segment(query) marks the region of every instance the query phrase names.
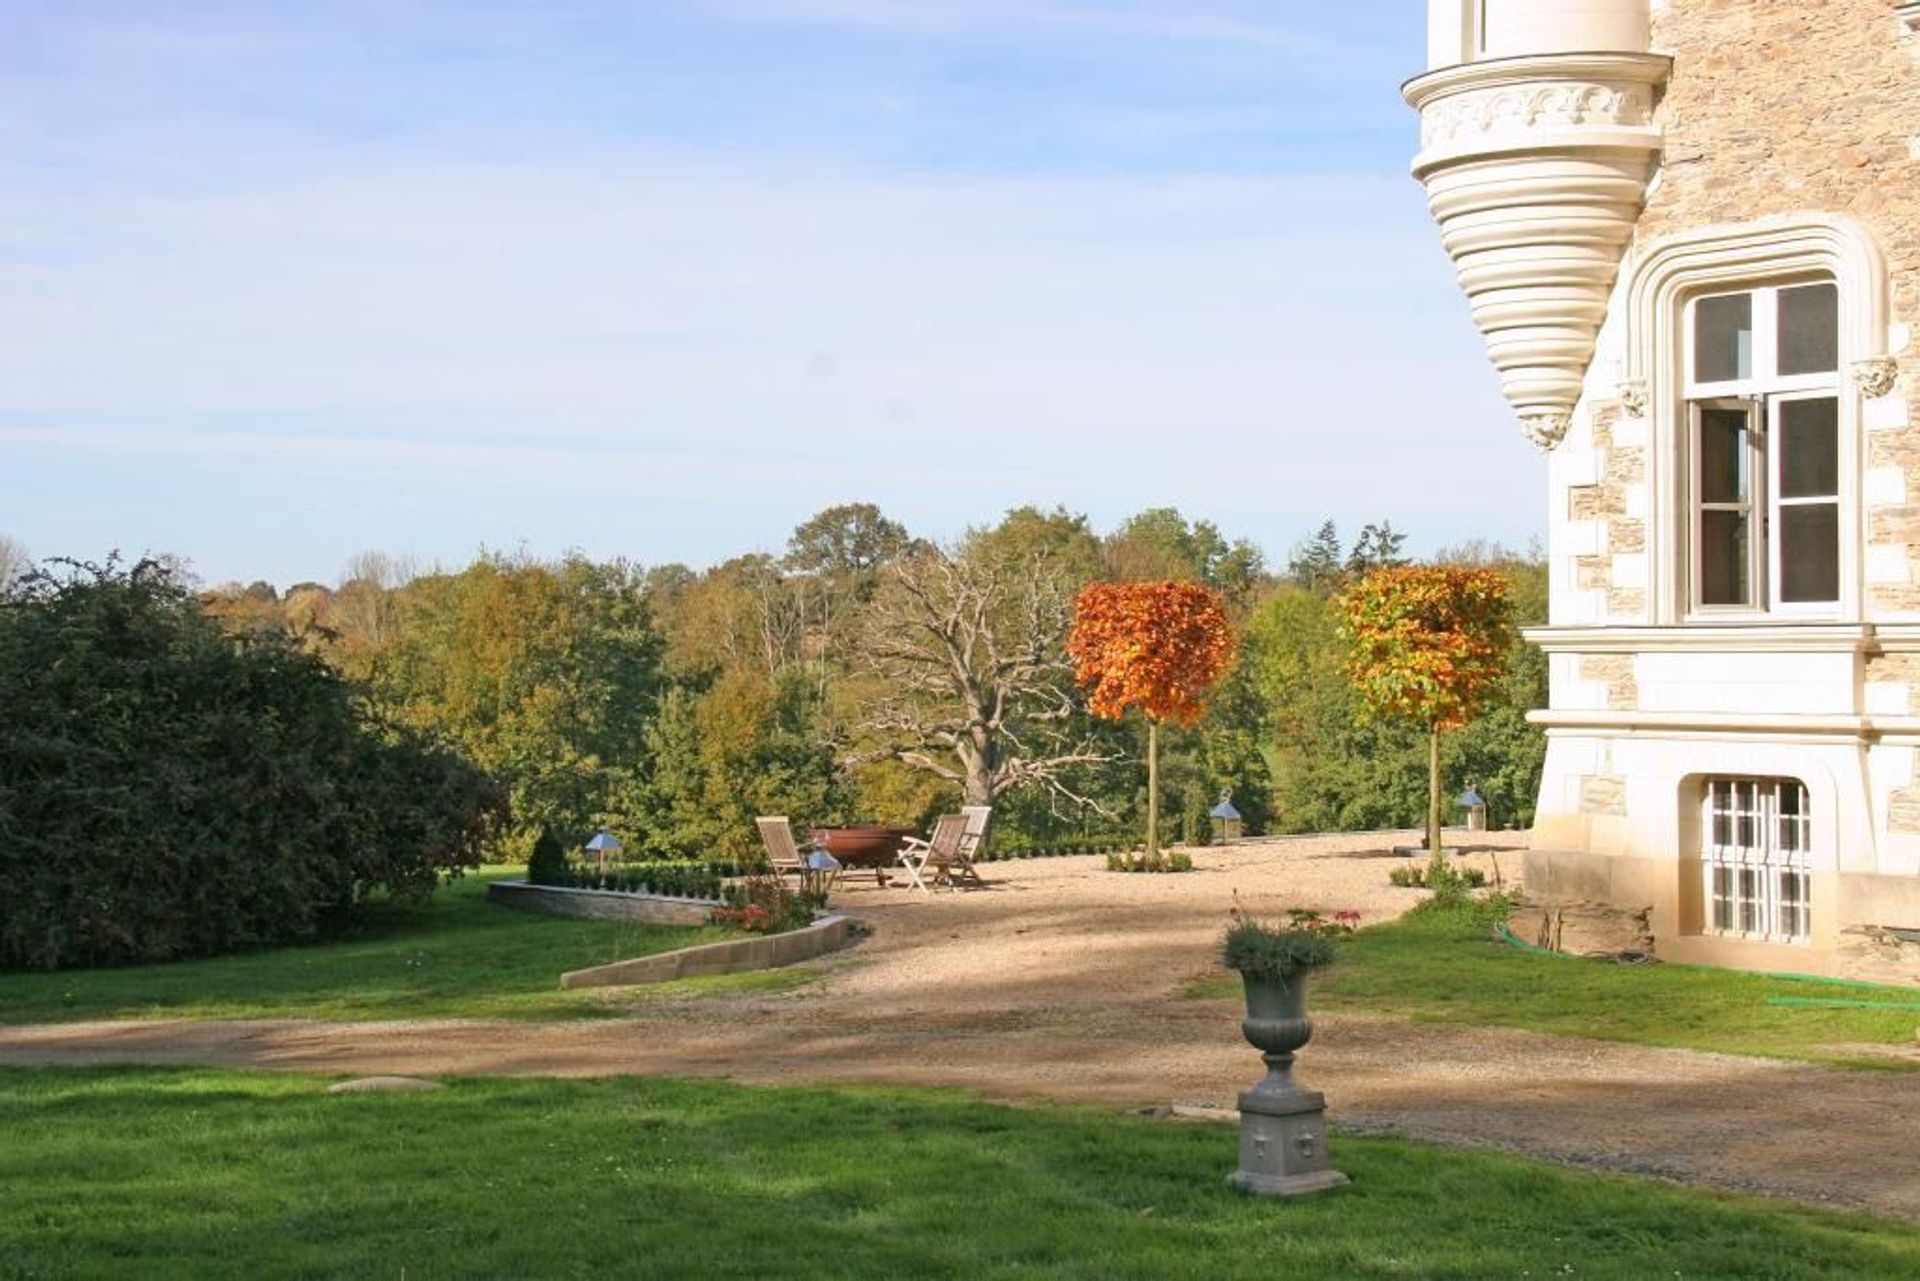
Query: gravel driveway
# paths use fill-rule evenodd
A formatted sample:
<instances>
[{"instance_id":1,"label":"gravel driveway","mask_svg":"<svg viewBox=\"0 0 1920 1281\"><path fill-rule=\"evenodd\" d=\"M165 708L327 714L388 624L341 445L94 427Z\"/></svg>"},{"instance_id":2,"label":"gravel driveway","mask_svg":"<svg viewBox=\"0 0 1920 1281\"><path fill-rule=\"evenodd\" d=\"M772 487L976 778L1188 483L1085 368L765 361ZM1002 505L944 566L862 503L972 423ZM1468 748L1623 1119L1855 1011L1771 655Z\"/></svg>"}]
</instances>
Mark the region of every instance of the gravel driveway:
<instances>
[{"instance_id":1,"label":"gravel driveway","mask_svg":"<svg viewBox=\"0 0 1920 1281\"><path fill-rule=\"evenodd\" d=\"M125 1063L222 1065L336 1073L591 1075L627 1073L717 1075L758 1082L864 1082L956 1086L1003 1099L1046 1098L1128 1108L1183 1103L1226 1107L1262 1068L1240 1036L1233 1002L1182 998L1189 981L1212 971L1213 947L1235 902L1254 916L1279 916L1288 905L1359 911L1368 922L1403 913L1420 894L1386 886L1392 837L1348 836L1274 840L1196 852L1197 871L1179 876L1107 875L1096 858L1071 858L988 865L989 890L931 896L862 882L844 888L836 906L870 923L872 936L828 966L824 981L777 995L637 1003L626 1020L547 1023L452 1021L344 1024L291 1021L95 1023L0 1027L0 1064ZM1299 1075L1327 1093L1337 1123L1781 1196L1920 1220L1920 1091L1907 1073L1859 1072L1748 1058L1341 1014L1321 1019ZM1524 838L1496 835L1469 862L1515 874Z\"/></svg>"}]
</instances>

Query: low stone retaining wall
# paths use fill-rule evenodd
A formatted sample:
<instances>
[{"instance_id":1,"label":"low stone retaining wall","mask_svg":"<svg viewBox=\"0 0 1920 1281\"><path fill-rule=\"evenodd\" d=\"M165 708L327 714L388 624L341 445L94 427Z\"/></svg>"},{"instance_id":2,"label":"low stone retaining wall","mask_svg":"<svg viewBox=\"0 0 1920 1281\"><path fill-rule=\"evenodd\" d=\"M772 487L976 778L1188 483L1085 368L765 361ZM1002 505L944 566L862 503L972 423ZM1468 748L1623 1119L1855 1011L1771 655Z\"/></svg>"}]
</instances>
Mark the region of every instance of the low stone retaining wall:
<instances>
[{"instance_id":1,"label":"low stone retaining wall","mask_svg":"<svg viewBox=\"0 0 1920 1281\"><path fill-rule=\"evenodd\" d=\"M1859 926L1843 930L1839 953L1839 975L1851 979L1889 985L1920 985L1920 929L1879 926Z\"/></svg>"},{"instance_id":2,"label":"low stone retaining wall","mask_svg":"<svg viewBox=\"0 0 1920 1281\"><path fill-rule=\"evenodd\" d=\"M1522 942L1548 950L1579 956L1652 956L1657 953L1650 923L1650 910L1622 908L1603 903L1528 903L1515 908L1506 922L1508 930Z\"/></svg>"},{"instance_id":3,"label":"low stone retaining wall","mask_svg":"<svg viewBox=\"0 0 1920 1281\"><path fill-rule=\"evenodd\" d=\"M520 881L496 881L489 886L488 898L510 907L582 919L616 920L669 925L699 925L707 923L719 901L633 894L624 892L535 885Z\"/></svg>"},{"instance_id":4,"label":"low stone retaining wall","mask_svg":"<svg viewBox=\"0 0 1920 1281\"><path fill-rule=\"evenodd\" d=\"M562 989L642 985L695 976L720 975L784 966L813 958L845 946L852 936L853 921L846 917L830 914L801 929L781 934L728 940L566 973L561 978Z\"/></svg>"}]
</instances>

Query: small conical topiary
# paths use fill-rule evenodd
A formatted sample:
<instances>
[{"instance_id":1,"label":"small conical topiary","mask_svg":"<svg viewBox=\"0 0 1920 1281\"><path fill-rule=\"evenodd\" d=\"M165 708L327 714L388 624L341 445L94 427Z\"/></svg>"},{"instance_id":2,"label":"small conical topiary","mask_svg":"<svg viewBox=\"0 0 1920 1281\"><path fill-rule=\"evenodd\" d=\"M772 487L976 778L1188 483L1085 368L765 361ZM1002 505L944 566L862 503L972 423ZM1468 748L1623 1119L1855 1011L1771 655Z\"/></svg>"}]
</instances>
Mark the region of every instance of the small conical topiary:
<instances>
[{"instance_id":1,"label":"small conical topiary","mask_svg":"<svg viewBox=\"0 0 1920 1281\"><path fill-rule=\"evenodd\" d=\"M527 868L527 880L532 885L565 885L569 878L568 862L564 848L558 838L548 829L543 827L534 845Z\"/></svg>"}]
</instances>

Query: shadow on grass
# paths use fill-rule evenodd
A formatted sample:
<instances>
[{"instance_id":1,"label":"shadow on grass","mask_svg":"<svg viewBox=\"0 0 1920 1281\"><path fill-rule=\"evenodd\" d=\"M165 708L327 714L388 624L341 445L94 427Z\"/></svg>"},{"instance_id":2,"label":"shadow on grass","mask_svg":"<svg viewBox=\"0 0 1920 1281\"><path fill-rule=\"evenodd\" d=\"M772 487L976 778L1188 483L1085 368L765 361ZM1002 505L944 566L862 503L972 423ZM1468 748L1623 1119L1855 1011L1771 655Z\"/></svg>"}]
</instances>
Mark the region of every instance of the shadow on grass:
<instances>
[{"instance_id":1,"label":"shadow on grass","mask_svg":"<svg viewBox=\"0 0 1920 1281\"><path fill-rule=\"evenodd\" d=\"M345 932L324 941L165 964L68 971L0 973L0 1023L167 1017L364 1019L437 1017L576 1018L612 1017L620 1012L585 993L561 993L557 984L563 972L735 935L713 927L680 927L557 918L504 907L486 899L487 883L511 873L504 869L453 881L426 904L371 903Z\"/></svg>"},{"instance_id":2,"label":"shadow on grass","mask_svg":"<svg viewBox=\"0 0 1920 1281\"><path fill-rule=\"evenodd\" d=\"M13 1191L0 1202L0 1273L28 1275L360 1276L681 1275L726 1276L1392 1276L1645 1275L1894 1276L1920 1269L1920 1236L1903 1226L1380 1138L1337 1137L1334 1157L1355 1183L1339 1193L1288 1204L1247 1198L1224 1188L1235 1145L1226 1127L1183 1127L1077 1109L996 1106L957 1096L872 1090L752 1089L718 1083L622 1079L587 1082L460 1081L434 1094L326 1096L317 1082L236 1073L0 1073L0 1176Z\"/></svg>"}]
</instances>

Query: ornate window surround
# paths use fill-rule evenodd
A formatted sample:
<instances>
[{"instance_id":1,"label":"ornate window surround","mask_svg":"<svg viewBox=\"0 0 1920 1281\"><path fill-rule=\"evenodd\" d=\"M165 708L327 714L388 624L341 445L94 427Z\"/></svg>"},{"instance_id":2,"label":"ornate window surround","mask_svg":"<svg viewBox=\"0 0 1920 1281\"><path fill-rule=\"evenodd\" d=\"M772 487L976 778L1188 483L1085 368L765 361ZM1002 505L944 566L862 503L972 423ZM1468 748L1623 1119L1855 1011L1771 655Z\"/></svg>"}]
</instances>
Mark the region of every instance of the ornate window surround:
<instances>
[{"instance_id":1,"label":"ornate window surround","mask_svg":"<svg viewBox=\"0 0 1920 1281\"><path fill-rule=\"evenodd\" d=\"M1684 465L1686 414L1682 391L1684 306L1694 296L1815 274L1833 277L1840 291L1839 334L1840 367L1854 376L1841 379L1840 418L1843 530L1840 619L1861 617L1864 519L1859 497L1863 464L1862 387L1871 389L1886 369L1890 293L1885 256L1870 233L1855 221L1841 217L1810 215L1686 231L1635 249L1624 273L1627 340L1623 387L1644 390L1649 442L1647 453L1647 539L1650 622L1661 625L1684 623L1687 617L1687 477Z\"/></svg>"}]
</instances>

